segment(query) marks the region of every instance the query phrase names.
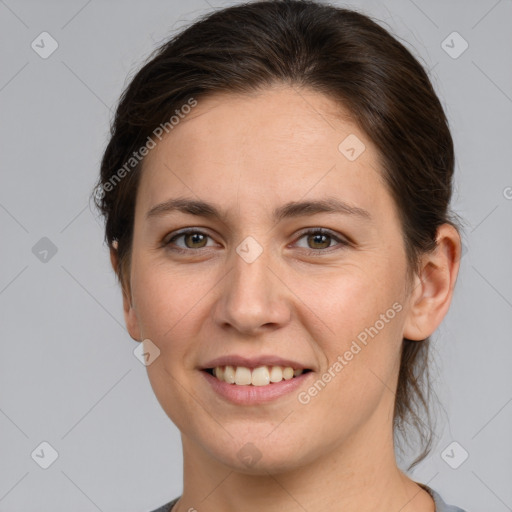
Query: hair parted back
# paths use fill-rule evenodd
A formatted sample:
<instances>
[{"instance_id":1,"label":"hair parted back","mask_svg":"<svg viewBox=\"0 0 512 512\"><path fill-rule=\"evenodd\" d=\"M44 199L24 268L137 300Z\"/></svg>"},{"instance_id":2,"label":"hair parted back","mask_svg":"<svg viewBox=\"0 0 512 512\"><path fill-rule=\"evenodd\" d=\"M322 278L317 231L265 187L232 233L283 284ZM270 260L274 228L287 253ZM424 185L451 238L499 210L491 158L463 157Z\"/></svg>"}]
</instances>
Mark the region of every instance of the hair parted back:
<instances>
[{"instance_id":1,"label":"hair parted back","mask_svg":"<svg viewBox=\"0 0 512 512\"><path fill-rule=\"evenodd\" d=\"M410 274L418 270L418 256L436 248L436 229L443 223L456 224L449 209L454 168L453 142L443 108L423 67L402 44L368 16L355 11L312 1L285 0L281 1L257 1L233 6L206 15L174 36L155 51L127 86L120 99L111 128L111 136L102 159L100 177L92 197L105 220L105 240L110 248L117 250L119 265L117 273L123 288L129 292L129 272L136 197L143 159L109 191L103 187L147 140L156 127L166 122L173 113L192 98L199 102L208 95L219 93L252 93L279 83L322 93L339 103L378 149L382 176L396 204L400 217ZM428 361L430 339L420 341L403 340L403 344L394 415L395 433L405 434L411 425L419 436L420 452L409 468L413 467L430 452L433 436L429 407Z\"/></svg>"}]
</instances>

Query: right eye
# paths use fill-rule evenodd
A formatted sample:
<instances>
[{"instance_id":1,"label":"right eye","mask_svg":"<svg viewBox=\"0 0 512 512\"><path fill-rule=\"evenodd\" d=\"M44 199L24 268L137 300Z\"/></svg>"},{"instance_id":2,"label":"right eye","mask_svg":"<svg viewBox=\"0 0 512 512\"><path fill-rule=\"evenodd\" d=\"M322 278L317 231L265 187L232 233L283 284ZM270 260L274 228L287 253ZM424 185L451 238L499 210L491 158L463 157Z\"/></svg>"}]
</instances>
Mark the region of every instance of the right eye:
<instances>
[{"instance_id":1,"label":"right eye","mask_svg":"<svg viewBox=\"0 0 512 512\"><path fill-rule=\"evenodd\" d=\"M164 246L168 247L170 250L174 250L180 252L187 252L190 250L196 250L204 247L208 247L206 244L208 238L212 238L209 235L196 229L188 229L179 233L178 233L171 237L168 241L164 242ZM180 239L183 239L184 245L180 245L175 242Z\"/></svg>"}]
</instances>

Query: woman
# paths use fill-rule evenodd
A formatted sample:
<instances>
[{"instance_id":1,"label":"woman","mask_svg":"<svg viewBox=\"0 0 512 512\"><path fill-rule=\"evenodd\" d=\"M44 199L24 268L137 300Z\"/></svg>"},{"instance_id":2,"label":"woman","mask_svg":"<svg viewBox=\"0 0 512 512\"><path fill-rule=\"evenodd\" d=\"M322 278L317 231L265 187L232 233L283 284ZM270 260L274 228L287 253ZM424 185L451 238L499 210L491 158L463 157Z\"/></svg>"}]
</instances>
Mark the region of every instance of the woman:
<instances>
[{"instance_id":1,"label":"woman","mask_svg":"<svg viewBox=\"0 0 512 512\"><path fill-rule=\"evenodd\" d=\"M454 160L453 143L443 109L423 68L404 46L369 18L356 12L306 1L259 2L227 8L203 18L162 46L130 82L119 103L95 196L105 219L112 264L122 286L125 321L131 337L141 343L151 385L164 411L181 431L184 461L184 493L158 511L294 510L431 512L453 511L434 490L409 478L397 467L395 437L409 425L418 426L423 449L411 467L428 453L431 438L422 423L429 338L448 311L459 267L461 239L449 208Z\"/></svg>"}]
</instances>

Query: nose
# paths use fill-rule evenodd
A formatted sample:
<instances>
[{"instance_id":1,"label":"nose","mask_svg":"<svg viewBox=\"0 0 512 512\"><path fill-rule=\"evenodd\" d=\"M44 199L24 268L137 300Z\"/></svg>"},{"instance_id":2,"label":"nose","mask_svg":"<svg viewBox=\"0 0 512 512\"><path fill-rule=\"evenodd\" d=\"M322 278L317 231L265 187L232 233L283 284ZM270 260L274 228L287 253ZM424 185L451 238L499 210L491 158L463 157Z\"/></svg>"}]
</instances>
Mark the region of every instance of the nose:
<instances>
[{"instance_id":1,"label":"nose","mask_svg":"<svg viewBox=\"0 0 512 512\"><path fill-rule=\"evenodd\" d=\"M276 270L266 251L264 251L258 258L250 263L245 260L235 252L231 259L233 265L221 285L221 294L215 308L214 317L215 323L225 329L231 328L246 335L253 335L280 328L287 324L291 317L291 304L289 299L291 294Z\"/></svg>"}]
</instances>

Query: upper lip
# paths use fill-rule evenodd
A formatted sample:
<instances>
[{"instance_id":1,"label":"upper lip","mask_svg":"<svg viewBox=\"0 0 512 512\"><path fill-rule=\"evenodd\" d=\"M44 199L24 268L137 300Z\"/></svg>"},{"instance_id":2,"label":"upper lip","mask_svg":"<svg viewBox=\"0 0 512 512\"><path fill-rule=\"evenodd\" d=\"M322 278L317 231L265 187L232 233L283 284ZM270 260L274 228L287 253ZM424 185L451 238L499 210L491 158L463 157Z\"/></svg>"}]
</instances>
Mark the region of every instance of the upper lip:
<instances>
[{"instance_id":1,"label":"upper lip","mask_svg":"<svg viewBox=\"0 0 512 512\"><path fill-rule=\"evenodd\" d=\"M286 359L273 355L263 355L255 357L246 357L238 355L228 355L213 359L205 364L201 369L208 369L223 366L241 366L249 368L255 368L261 366L274 366L291 367L294 369L311 369L311 368L299 362L290 359Z\"/></svg>"}]
</instances>

